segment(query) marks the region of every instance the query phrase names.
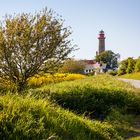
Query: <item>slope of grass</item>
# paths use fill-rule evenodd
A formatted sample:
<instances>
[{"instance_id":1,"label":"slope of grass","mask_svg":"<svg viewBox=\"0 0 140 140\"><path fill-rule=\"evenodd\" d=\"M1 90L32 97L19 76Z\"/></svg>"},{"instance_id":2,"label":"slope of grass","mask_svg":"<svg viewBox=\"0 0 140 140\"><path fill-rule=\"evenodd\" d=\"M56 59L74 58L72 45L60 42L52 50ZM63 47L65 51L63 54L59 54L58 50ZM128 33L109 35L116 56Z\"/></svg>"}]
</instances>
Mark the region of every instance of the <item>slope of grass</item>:
<instances>
[{"instance_id":1,"label":"slope of grass","mask_svg":"<svg viewBox=\"0 0 140 140\"><path fill-rule=\"evenodd\" d=\"M136 137L134 137L127 140L140 140L140 136Z\"/></svg>"},{"instance_id":2,"label":"slope of grass","mask_svg":"<svg viewBox=\"0 0 140 140\"><path fill-rule=\"evenodd\" d=\"M76 112L77 113L81 114L85 113L89 115L93 118L100 117L105 117L112 109L113 108L118 108L125 112L131 112L136 114L140 114L140 96L138 95L140 92L138 89L136 89L128 84L125 83L118 80L117 79L107 75L103 76L101 76L93 77L85 79L68 82L64 82L53 85L45 86L41 88L31 91L33 95L50 98L51 100L55 100L58 104L65 108L67 108Z\"/></svg>"},{"instance_id":3,"label":"slope of grass","mask_svg":"<svg viewBox=\"0 0 140 140\"><path fill-rule=\"evenodd\" d=\"M134 73L126 74L119 77L130 79L140 80L140 72L138 73Z\"/></svg>"},{"instance_id":4,"label":"slope of grass","mask_svg":"<svg viewBox=\"0 0 140 140\"><path fill-rule=\"evenodd\" d=\"M112 124L115 129L119 134L120 136L127 137L127 134L132 133L136 133L134 129L132 124L135 119L136 116L140 114L140 91L132 86L128 84L118 80L114 77L107 75L100 75L96 77L85 78L87 79L77 80L75 81L58 83L54 85L50 85L39 88L38 89L30 90L30 94L31 94L37 98L46 98L58 104L62 107L71 110L75 113L78 114L82 114L87 117L91 119L97 119L103 121L101 122L107 121Z\"/></svg>"},{"instance_id":5,"label":"slope of grass","mask_svg":"<svg viewBox=\"0 0 140 140\"><path fill-rule=\"evenodd\" d=\"M98 121L93 121L77 116L69 111L67 111L53 104L46 100L40 99L36 99L32 97L27 96L23 97L24 96L10 95L3 95L5 96L0 96L0 139L3 140L17 140L21 139L32 140L39 140L43 139L50 140L113 140L118 140L123 138L119 137L116 131L110 124L106 123L101 123Z\"/></svg>"},{"instance_id":6,"label":"slope of grass","mask_svg":"<svg viewBox=\"0 0 140 140\"><path fill-rule=\"evenodd\" d=\"M113 140L122 139L126 138L126 134L131 133L136 130L132 129L132 124L134 120L140 113L140 91L132 86L128 84L118 80L116 78L106 75L100 75L96 77L91 77L73 81L67 81L59 83L47 85L37 89L31 89L28 94L23 96L15 95L0 95L0 139L10 140L19 139L33 139L38 140L42 139L55 140ZM64 109L69 109L69 111Z\"/></svg>"}]
</instances>

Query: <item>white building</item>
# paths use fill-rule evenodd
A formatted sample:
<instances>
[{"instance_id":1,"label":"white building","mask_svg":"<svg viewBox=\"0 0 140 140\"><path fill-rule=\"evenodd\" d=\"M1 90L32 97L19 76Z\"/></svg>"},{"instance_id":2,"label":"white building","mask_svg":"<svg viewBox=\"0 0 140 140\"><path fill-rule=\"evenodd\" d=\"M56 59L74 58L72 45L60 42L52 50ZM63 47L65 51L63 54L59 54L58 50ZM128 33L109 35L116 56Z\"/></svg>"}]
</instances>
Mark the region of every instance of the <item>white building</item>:
<instances>
[{"instance_id":1,"label":"white building","mask_svg":"<svg viewBox=\"0 0 140 140\"><path fill-rule=\"evenodd\" d=\"M100 69L100 64L97 62L93 60L84 60L84 61L86 64L84 71L85 74L95 72L96 69Z\"/></svg>"}]
</instances>

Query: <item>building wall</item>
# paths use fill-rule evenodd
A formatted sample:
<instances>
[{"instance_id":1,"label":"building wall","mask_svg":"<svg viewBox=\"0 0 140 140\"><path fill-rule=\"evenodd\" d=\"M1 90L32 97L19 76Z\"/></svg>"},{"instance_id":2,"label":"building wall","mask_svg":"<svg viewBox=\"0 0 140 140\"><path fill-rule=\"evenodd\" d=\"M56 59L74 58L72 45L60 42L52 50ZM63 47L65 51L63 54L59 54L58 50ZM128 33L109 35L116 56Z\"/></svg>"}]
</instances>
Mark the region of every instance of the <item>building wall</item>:
<instances>
[{"instance_id":1,"label":"building wall","mask_svg":"<svg viewBox=\"0 0 140 140\"><path fill-rule=\"evenodd\" d=\"M105 51L105 39L99 39L99 53L98 51L99 54Z\"/></svg>"},{"instance_id":2,"label":"building wall","mask_svg":"<svg viewBox=\"0 0 140 140\"><path fill-rule=\"evenodd\" d=\"M94 63L96 64L88 64L85 66L84 73L86 74L87 73L91 73L95 71L96 69L100 69L100 64L98 63Z\"/></svg>"},{"instance_id":3,"label":"building wall","mask_svg":"<svg viewBox=\"0 0 140 140\"><path fill-rule=\"evenodd\" d=\"M87 64L84 70L84 73L89 73L94 72L95 68L93 64Z\"/></svg>"}]
</instances>

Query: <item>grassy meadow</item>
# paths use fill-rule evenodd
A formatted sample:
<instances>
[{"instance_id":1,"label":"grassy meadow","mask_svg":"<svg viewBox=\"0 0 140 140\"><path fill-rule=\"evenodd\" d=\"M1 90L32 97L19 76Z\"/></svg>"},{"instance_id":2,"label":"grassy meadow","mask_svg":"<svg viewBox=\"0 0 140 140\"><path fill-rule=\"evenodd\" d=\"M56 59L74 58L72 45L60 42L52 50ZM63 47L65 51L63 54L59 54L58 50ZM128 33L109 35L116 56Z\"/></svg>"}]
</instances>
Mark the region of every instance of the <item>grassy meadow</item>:
<instances>
[{"instance_id":1,"label":"grassy meadow","mask_svg":"<svg viewBox=\"0 0 140 140\"><path fill-rule=\"evenodd\" d=\"M83 77L78 75L79 78L74 78L70 80L61 80L60 76L55 76L60 80L53 82L46 82L47 80L41 84L33 84L34 80L29 82L32 83L26 93L19 95L14 94L16 93L9 92L0 95L0 139L9 139L13 140L17 139L31 139L38 140L42 139L51 140L122 140L126 138L131 134L139 133L139 130L133 127L133 122L140 119L140 90L135 88L128 84L118 80L114 77L107 75L101 75L88 77L84 76ZM62 79L66 79L66 76L62 76ZM40 80L36 80L36 82Z\"/></svg>"},{"instance_id":2,"label":"grassy meadow","mask_svg":"<svg viewBox=\"0 0 140 140\"><path fill-rule=\"evenodd\" d=\"M136 72L138 73L133 73L121 75L120 77L130 79L140 80L140 72Z\"/></svg>"}]
</instances>

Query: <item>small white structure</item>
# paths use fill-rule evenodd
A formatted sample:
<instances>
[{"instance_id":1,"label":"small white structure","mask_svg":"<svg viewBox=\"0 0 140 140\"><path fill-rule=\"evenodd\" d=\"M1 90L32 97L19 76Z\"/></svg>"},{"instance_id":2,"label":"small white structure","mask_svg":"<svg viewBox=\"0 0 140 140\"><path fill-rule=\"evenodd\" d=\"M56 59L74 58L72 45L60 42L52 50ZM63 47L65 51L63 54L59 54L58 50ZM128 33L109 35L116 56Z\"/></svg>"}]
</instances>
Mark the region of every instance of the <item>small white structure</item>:
<instances>
[{"instance_id":1,"label":"small white structure","mask_svg":"<svg viewBox=\"0 0 140 140\"><path fill-rule=\"evenodd\" d=\"M84 60L84 61L86 64L84 71L85 74L91 73L95 72L96 69L100 69L100 64L97 62L93 60Z\"/></svg>"},{"instance_id":2,"label":"small white structure","mask_svg":"<svg viewBox=\"0 0 140 140\"><path fill-rule=\"evenodd\" d=\"M94 72L95 69L93 64L88 64L85 66L84 73L89 73Z\"/></svg>"}]
</instances>

